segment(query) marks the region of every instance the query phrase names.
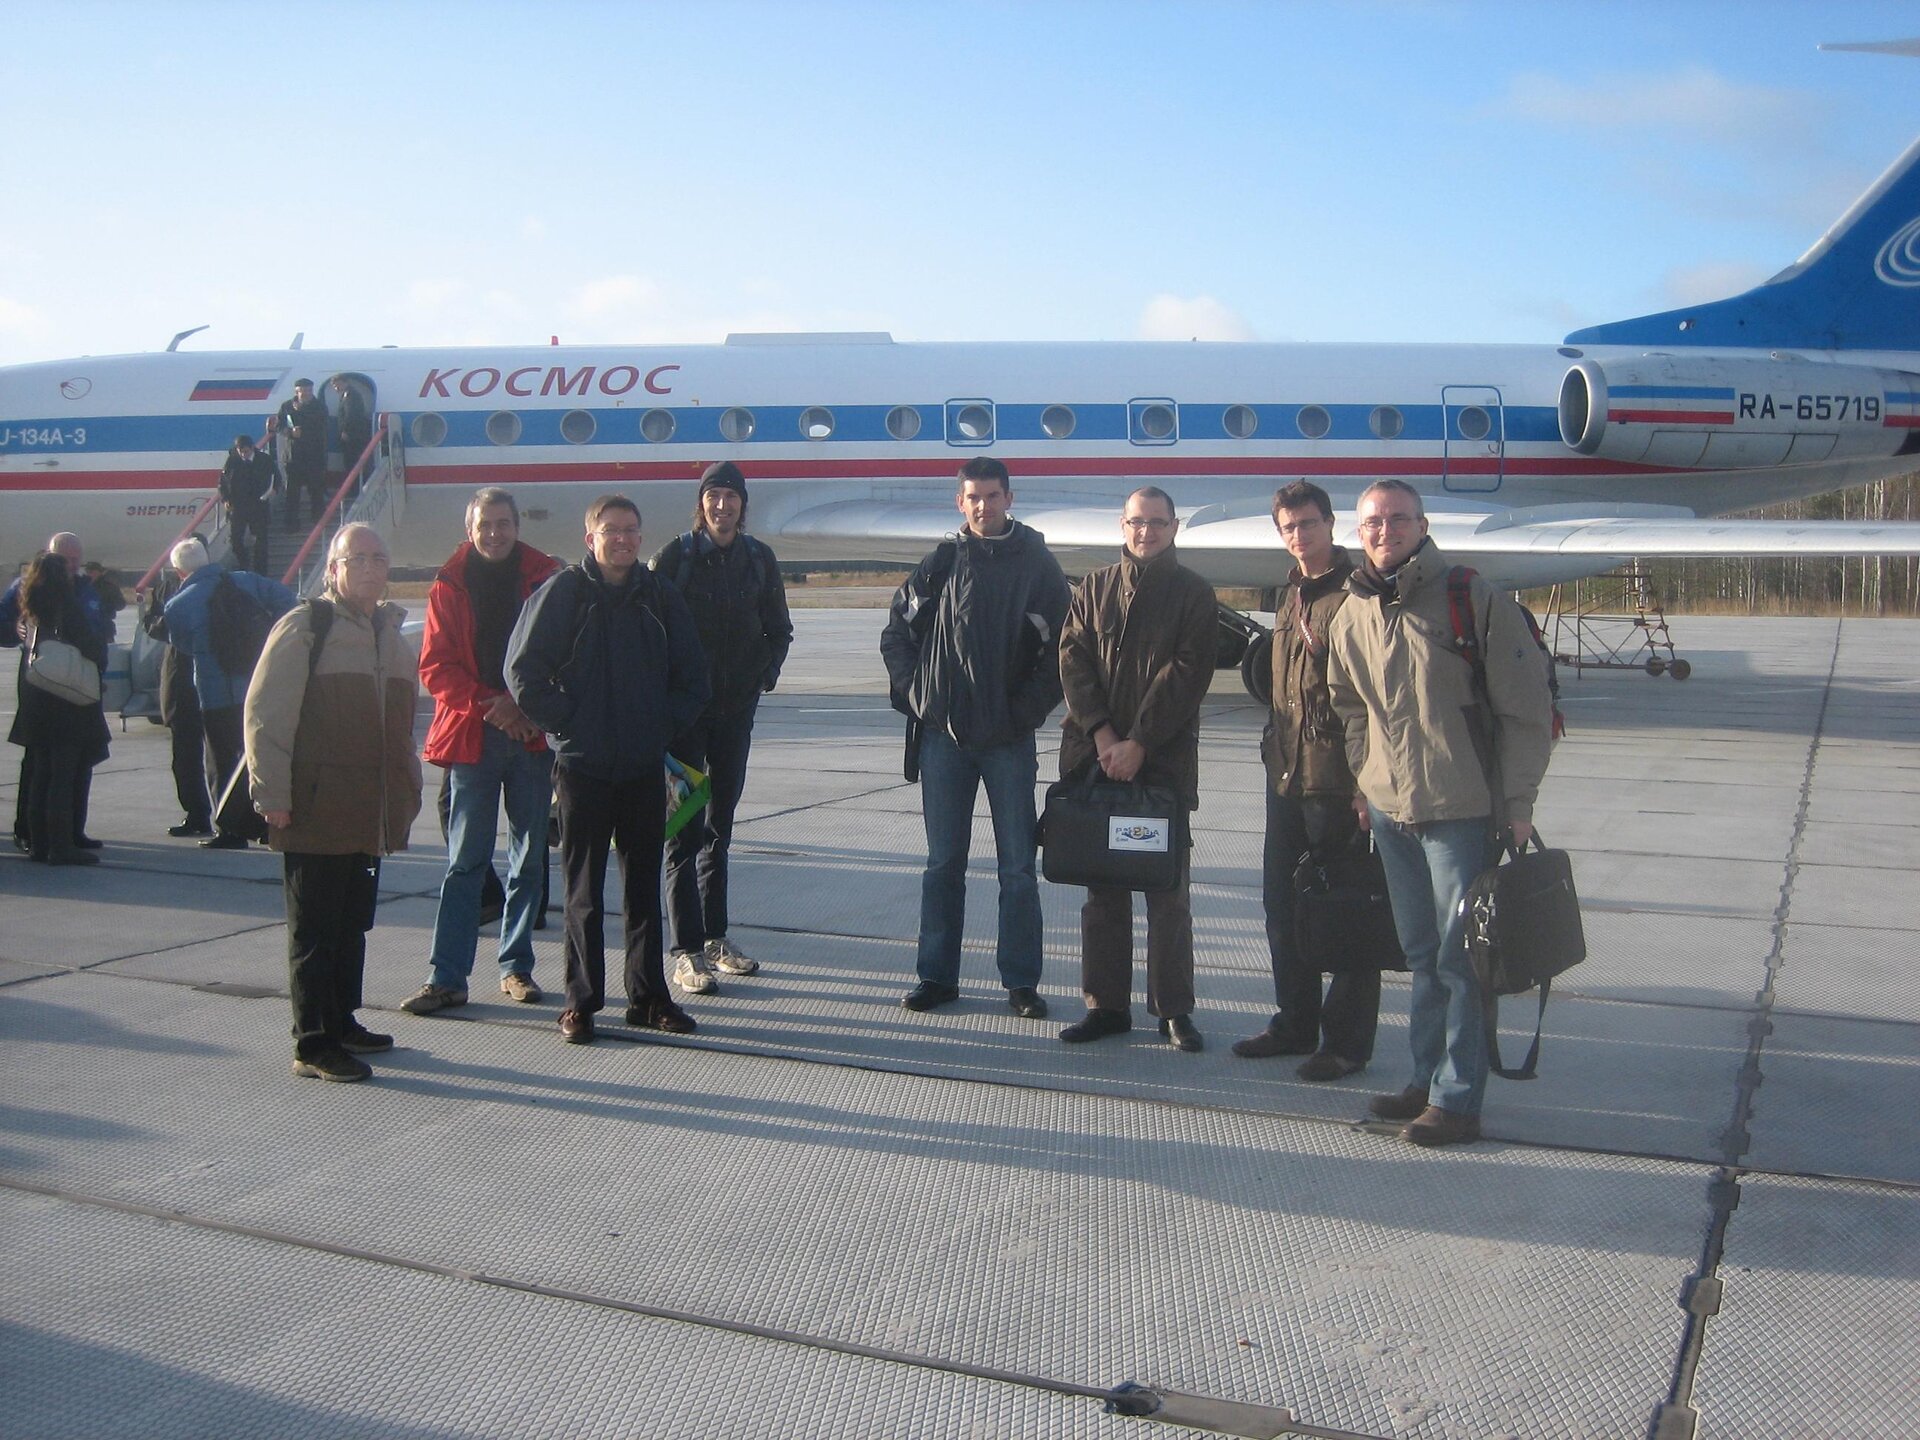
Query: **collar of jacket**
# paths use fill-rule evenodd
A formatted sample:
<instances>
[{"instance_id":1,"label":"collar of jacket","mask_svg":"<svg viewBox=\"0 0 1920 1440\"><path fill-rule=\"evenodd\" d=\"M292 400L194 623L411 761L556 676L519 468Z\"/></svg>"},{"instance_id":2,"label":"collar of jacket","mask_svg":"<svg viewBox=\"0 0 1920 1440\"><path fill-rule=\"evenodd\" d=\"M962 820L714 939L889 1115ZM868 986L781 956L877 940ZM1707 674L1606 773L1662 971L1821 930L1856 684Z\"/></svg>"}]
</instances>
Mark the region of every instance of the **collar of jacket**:
<instances>
[{"instance_id":1,"label":"collar of jacket","mask_svg":"<svg viewBox=\"0 0 1920 1440\"><path fill-rule=\"evenodd\" d=\"M436 574L436 581L443 581L463 590L466 588L466 567L470 558L478 552L470 540L462 542ZM535 570L545 558L544 554L518 540L507 560L496 563L513 564L524 585L530 571Z\"/></svg>"},{"instance_id":2,"label":"collar of jacket","mask_svg":"<svg viewBox=\"0 0 1920 1440\"><path fill-rule=\"evenodd\" d=\"M1121 560L1122 577L1129 589L1136 589L1177 568L1177 546L1172 542L1165 549L1149 559L1142 560L1123 546Z\"/></svg>"},{"instance_id":3,"label":"collar of jacket","mask_svg":"<svg viewBox=\"0 0 1920 1440\"><path fill-rule=\"evenodd\" d=\"M1350 590L1359 595L1377 598L1385 602L1403 598L1407 590L1417 585L1434 557L1438 555L1430 536L1424 536L1413 552L1392 573L1381 572L1370 558L1363 556L1361 564L1354 569L1348 583Z\"/></svg>"},{"instance_id":4,"label":"collar of jacket","mask_svg":"<svg viewBox=\"0 0 1920 1440\"><path fill-rule=\"evenodd\" d=\"M596 559L590 553L582 560L581 569L593 582L611 598L620 599L638 593L642 575L649 573L644 563L636 562L624 581L617 583L610 581L603 575Z\"/></svg>"},{"instance_id":5,"label":"collar of jacket","mask_svg":"<svg viewBox=\"0 0 1920 1440\"><path fill-rule=\"evenodd\" d=\"M982 552L991 552L1003 547L1009 550L1016 548L1023 542L1023 533L1028 530L1017 520L1010 519L1007 530L998 536L982 537L975 534L969 526L963 526L952 535L955 542L979 547Z\"/></svg>"},{"instance_id":6,"label":"collar of jacket","mask_svg":"<svg viewBox=\"0 0 1920 1440\"><path fill-rule=\"evenodd\" d=\"M1345 585L1348 577L1355 569L1352 559L1343 547L1335 546L1333 550L1333 562L1327 571L1317 577L1307 577L1297 566L1290 574L1286 583L1298 590L1302 603L1311 604L1333 590Z\"/></svg>"}]
</instances>

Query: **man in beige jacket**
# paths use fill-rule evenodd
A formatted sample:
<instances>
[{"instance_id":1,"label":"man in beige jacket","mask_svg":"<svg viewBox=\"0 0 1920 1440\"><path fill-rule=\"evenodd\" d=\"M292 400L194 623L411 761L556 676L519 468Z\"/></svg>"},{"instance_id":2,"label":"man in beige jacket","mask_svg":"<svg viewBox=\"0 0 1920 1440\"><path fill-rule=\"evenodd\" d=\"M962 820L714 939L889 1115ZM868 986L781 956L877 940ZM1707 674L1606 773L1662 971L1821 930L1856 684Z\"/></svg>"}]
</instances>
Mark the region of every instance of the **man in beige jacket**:
<instances>
[{"instance_id":1,"label":"man in beige jacket","mask_svg":"<svg viewBox=\"0 0 1920 1440\"><path fill-rule=\"evenodd\" d=\"M1355 810L1374 835L1386 873L1396 929L1411 970L1412 1081L1401 1093L1374 1097L1369 1109L1380 1118L1408 1121L1403 1138L1427 1147L1476 1140L1487 1069L1482 999L1467 956L1458 905L1468 885L1490 862L1496 828L1509 828L1517 845L1531 834L1532 808L1551 748L1551 701L1545 660L1517 603L1476 575L1469 582L1470 613L1484 662L1484 688L1456 642L1448 595L1449 563L1431 543L1420 495L1404 482L1387 479L1362 492L1356 511L1365 562L1348 578L1349 599L1329 625L1329 698L1344 727L1349 762L1359 787Z\"/></svg>"},{"instance_id":2,"label":"man in beige jacket","mask_svg":"<svg viewBox=\"0 0 1920 1440\"><path fill-rule=\"evenodd\" d=\"M269 826L268 844L283 856L294 1045L293 1075L337 1081L362 1081L372 1072L357 1055L391 1048L393 1037L368 1031L358 1020L367 931L373 926L381 855L403 849L422 800L421 768L411 733L419 686L415 661L399 630L405 611L384 601L389 561L386 547L372 527L354 523L338 531L329 548L326 595L284 614L269 636L245 703L246 750L252 799Z\"/></svg>"}]
</instances>

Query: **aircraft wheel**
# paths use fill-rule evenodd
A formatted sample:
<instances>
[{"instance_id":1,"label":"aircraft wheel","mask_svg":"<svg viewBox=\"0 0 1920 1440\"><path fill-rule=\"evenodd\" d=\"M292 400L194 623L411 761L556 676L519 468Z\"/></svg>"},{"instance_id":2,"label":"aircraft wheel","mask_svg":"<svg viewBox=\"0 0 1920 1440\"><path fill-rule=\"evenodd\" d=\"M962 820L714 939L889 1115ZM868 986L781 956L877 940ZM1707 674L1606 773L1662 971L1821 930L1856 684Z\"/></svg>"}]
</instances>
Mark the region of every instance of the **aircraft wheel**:
<instances>
[{"instance_id":1,"label":"aircraft wheel","mask_svg":"<svg viewBox=\"0 0 1920 1440\"><path fill-rule=\"evenodd\" d=\"M1678 681L1687 679L1691 672L1691 667L1689 662L1683 659L1675 659L1669 667L1672 677Z\"/></svg>"},{"instance_id":2,"label":"aircraft wheel","mask_svg":"<svg viewBox=\"0 0 1920 1440\"><path fill-rule=\"evenodd\" d=\"M1658 658L1650 658L1645 663L1645 670L1650 676L1658 677L1666 670L1666 662Z\"/></svg>"}]
</instances>

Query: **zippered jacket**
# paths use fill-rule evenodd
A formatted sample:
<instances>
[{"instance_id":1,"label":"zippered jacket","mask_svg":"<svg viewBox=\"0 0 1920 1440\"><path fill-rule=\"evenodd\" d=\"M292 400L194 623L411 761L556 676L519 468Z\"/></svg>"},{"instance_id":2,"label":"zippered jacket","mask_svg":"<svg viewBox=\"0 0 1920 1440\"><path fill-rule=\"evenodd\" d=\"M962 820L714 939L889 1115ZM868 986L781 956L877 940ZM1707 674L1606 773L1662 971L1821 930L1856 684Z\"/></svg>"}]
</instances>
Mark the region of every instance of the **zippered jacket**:
<instances>
[{"instance_id":1,"label":"zippered jacket","mask_svg":"<svg viewBox=\"0 0 1920 1440\"><path fill-rule=\"evenodd\" d=\"M435 709L425 743L424 760L441 766L478 763L483 753L486 705L505 691L481 683L476 648L475 618L465 571L474 546L464 542L439 571L430 590L420 660L421 682L434 701ZM518 544L519 596L522 606L540 584L560 568L556 559L526 544ZM535 753L546 749L545 738L536 737L524 747Z\"/></svg>"},{"instance_id":2,"label":"zippered jacket","mask_svg":"<svg viewBox=\"0 0 1920 1440\"><path fill-rule=\"evenodd\" d=\"M760 695L774 688L791 644L794 630L773 550L755 537L740 531L731 545L721 547L704 530L678 536L652 558L650 568L682 596L690 610L707 660L712 697L707 710L714 715L735 715L755 708Z\"/></svg>"},{"instance_id":3,"label":"zippered jacket","mask_svg":"<svg viewBox=\"0 0 1920 1440\"><path fill-rule=\"evenodd\" d=\"M1271 648L1272 694L1270 722L1262 741L1269 782L1276 793L1298 799L1310 796L1344 800L1352 797L1356 785L1348 763L1343 726L1331 706L1327 684L1329 634L1335 616L1350 597L1345 584L1354 566L1344 549L1335 546L1334 563L1325 575L1307 579L1296 566L1280 593Z\"/></svg>"}]
</instances>

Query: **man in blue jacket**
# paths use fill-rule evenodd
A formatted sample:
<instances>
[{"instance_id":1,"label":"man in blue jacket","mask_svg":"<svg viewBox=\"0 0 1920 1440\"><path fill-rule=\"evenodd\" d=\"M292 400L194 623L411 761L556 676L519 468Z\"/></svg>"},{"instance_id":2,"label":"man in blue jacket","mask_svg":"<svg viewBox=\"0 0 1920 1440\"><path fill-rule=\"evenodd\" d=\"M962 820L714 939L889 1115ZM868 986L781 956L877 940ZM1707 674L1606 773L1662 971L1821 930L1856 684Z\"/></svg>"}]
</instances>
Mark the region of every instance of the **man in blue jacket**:
<instances>
[{"instance_id":1,"label":"man in blue jacket","mask_svg":"<svg viewBox=\"0 0 1920 1440\"><path fill-rule=\"evenodd\" d=\"M665 757L669 742L697 718L710 698L707 664L691 614L681 596L638 562L643 535L639 509L624 495L605 495L586 511L586 560L557 573L528 599L509 639L504 677L515 703L547 735L552 749L565 881L565 1008L560 1018L561 1036L568 1043L592 1043L595 1014L605 1005L604 878L610 843L618 848L623 882L627 1024L679 1034L694 1031L694 1021L673 1001L664 975L660 891L665 822Z\"/></svg>"},{"instance_id":2,"label":"man in blue jacket","mask_svg":"<svg viewBox=\"0 0 1920 1440\"><path fill-rule=\"evenodd\" d=\"M231 570L210 560L205 544L192 538L179 542L170 553L170 562L182 584L167 602L163 612L169 643L192 658L193 685L198 697L207 744L213 760L213 798L216 808L244 758L245 741L243 709L254 666L270 625L293 606L297 598L285 585L246 570ZM249 842L233 825L233 816L225 812L215 816L216 834L200 844L209 849L246 849ZM235 633L246 626L251 616L254 634ZM242 795L238 803L251 809L251 801Z\"/></svg>"}]
</instances>

